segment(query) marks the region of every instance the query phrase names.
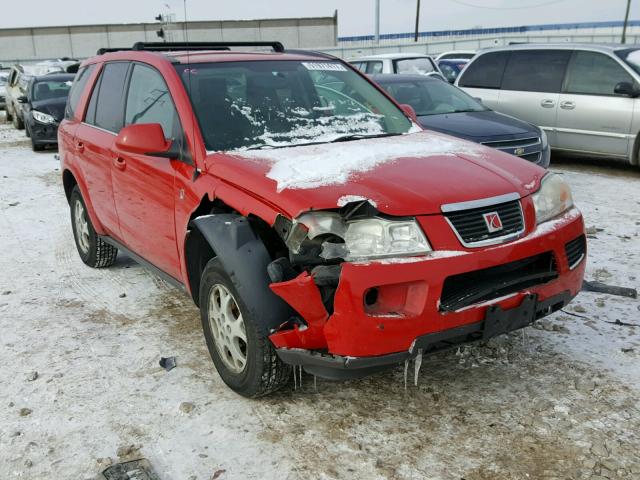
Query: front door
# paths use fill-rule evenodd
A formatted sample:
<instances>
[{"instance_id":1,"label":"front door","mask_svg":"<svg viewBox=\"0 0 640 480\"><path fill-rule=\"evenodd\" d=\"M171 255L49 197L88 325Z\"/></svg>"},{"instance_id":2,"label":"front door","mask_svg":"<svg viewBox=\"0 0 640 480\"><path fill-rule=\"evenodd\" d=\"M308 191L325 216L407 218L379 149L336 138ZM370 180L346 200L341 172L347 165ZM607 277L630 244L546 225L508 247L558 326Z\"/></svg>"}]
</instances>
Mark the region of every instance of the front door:
<instances>
[{"instance_id":1,"label":"front door","mask_svg":"<svg viewBox=\"0 0 640 480\"><path fill-rule=\"evenodd\" d=\"M176 192L174 186L175 169L178 161L146 155L127 153L120 151L114 146L113 150L112 175L114 198L122 237L126 245L137 254L166 273L177 279L181 278L176 239L174 213ZM176 138L181 132L179 121L170 93L161 75L153 68L136 62L131 73L128 91L126 95L125 125L144 123L160 123L167 138Z\"/></svg>"},{"instance_id":2,"label":"front door","mask_svg":"<svg viewBox=\"0 0 640 480\"><path fill-rule=\"evenodd\" d=\"M587 51L576 51L571 60L564 86L559 102L557 132L557 148L627 157L634 138L630 133L635 100L627 96L614 94L615 86L623 81L633 85L634 81L630 74L614 59L602 53Z\"/></svg>"}]
</instances>

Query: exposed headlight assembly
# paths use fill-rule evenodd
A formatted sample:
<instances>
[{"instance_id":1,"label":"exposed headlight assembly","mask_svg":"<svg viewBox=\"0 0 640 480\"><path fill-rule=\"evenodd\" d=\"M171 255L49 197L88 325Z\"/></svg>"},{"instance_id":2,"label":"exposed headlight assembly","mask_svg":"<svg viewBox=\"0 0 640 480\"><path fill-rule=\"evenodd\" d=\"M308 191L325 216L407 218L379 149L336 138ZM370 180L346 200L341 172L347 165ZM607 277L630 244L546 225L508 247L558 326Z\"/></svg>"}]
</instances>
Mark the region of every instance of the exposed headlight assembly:
<instances>
[{"instance_id":1,"label":"exposed headlight assembly","mask_svg":"<svg viewBox=\"0 0 640 480\"><path fill-rule=\"evenodd\" d=\"M535 209L537 224L547 221L559 215L569 209L573 206L573 201L571 191L567 183L558 174L549 173L542 179L540 189L532 195Z\"/></svg>"},{"instance_id":2,"label":"exposed headlight assembly","mask_svg":"<svg viewBox=\"0 0 640 480\"><path fill-rule=\"evenodd\" d=\"M32 115L34 119L38 122L45 124L52 124L56 122L55 118L51 115L34 110L31 111Z\"/></svg>"},{"instance_id":3,"label":"exposed headlight assembly","mask_svg":"<svg viewBox=\"0 0 640 480\"><path fill-rule=\"evenodd\" d=\"M309 212L298 218L298 225L303 224L308 230L306 236L312 240L325 235L328 239L323 242L320 256L326 259L341 258L349 261L382 258L420 255L432 251L430 246L424 234L415 219L391 220L377 217L345 221L337 214L329 212ZM289 242L295 253L294 242ZM336 243L336 237L343 241ZM295 238L295 232L290 238ZM299 229L294 228L294 232Z\"/></svg>"}]
</instances>

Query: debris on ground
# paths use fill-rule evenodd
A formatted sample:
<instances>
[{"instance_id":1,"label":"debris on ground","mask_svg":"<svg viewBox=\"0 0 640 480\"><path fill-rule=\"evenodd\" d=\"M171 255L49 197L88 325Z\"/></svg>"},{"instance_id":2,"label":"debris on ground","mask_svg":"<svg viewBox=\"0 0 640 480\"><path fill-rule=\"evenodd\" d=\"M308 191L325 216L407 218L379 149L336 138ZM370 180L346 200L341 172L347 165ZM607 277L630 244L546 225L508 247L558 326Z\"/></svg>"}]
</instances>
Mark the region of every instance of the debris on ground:
<instances>
[{"instance_id":1,"label":"debris on ground","mask_svg":"<svg viewBox=\"0 0 640 480\"><path fill-rule=\"evenodd\" d=\"M159 480L159 477L157 476L148 460L144 459L140 459L112 465L102 472L102 477L106 480Z\"/></svg>"},{"instance_id":2,"label":"debris on ground","mask_svg":"<svg viewBox=\"0 0 640 480\"><path fill-rule=\"evenodd\" d=\"M35 381L38 377L38 372L36 371L32 371L26 376L27 381Z\"/></svg>"},{"instance_id":3,"label":"debris on ground","mask_svg":"<svg viewBox=\"0 0 640 480\"><path fill-rule=\"evenodd\" d=\"M25 417L30 415L32 412L32 410L28 408L21 408L19 412L19 414L21 417Z\"/></svg>"},{"instance_id":4,"label":"debris on ground","mask_svg":"<svg viewBox=\"0 0 640 480\"><path fill-rule=\"evenodd\" d=\"M162 357L159 362L159 365L167 371L167 372L171 370L177 366L176 359L176 357Z\"/></svg>"},{"instance_id":5,"label":"debris on ground","mask_svg":"<svg viewBox=\"0 0 640 480\"><path fill-rule=\"evenodd\" d=\"M139 451L142 447L141 445L136 445L132 444L118 447L116 454L118 458L124 458L133 456L138 455Z\"/></svg>"},{"instance_id":6,"label":"debris on ground","mask_svg":"<svg viewBox=\"0 0 640 480\"><path fill-rule=\"evenodd\" d=\"M225 473L227 471L224 469L218 469L220 470L216 470L211 478L211 480L216 480L221 477L221 475Z\"/></svg>"},{"instance_id":7,"label":"debris on ground","mask_svg":"<svg viewBox=\"0 0 640 480\"><path fill-rule=\"evenodd\" d=\"M638 291L634 288L622 287L610 285L605 284L599 281L586 281L586 279L583 283L582 290L590 292L602 293L626 297L634 299L638 297Z\"/></svg>"},{"instance_id":8,"label":"debris on ground","mask_svg":"<svg viewBox=\"0 0 640 480\"><path fill-rule=\"evenodd\" d=\"M187 414L191 413L195 408L194 404L190 402L181 402L179 406L179 410L184 413Z\"/></svg>"}]
</instances>

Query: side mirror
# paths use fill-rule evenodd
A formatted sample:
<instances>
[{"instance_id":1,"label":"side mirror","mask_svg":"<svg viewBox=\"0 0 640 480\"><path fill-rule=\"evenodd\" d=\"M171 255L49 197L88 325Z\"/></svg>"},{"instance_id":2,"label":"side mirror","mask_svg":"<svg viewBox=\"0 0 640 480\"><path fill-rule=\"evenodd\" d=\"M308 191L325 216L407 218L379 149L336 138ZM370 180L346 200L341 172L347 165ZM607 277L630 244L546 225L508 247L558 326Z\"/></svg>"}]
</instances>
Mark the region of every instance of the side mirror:
<instances>
[{"instance_id":1,"label":"side mirror","mask_svg":"<svg viewBox=\"0 0 640 480\"><path fill-rule=\"evenodd\" d=\"M23 95L19 97L18 96L17 101L18 103L23 104L28 103L28 100L26 96Z\"/></svg>"},{"instance_id":2,"label":"side mirror","mask_svg":"<svg viewBox=\"0 0 640 480\"><path fill-rule=\"evenodd\" d=\"M418 123L418 119L415 111L411 105L407 104L401 104L400 106L404 113L415 122Z\"/></svg>"},{"instance_id":3,"label":"side mirror","mask_svg":"<svg viewBox=\"0 0 640 480\"><path fill-rule=\"evenodd\" d=\"M169 150L172 142L166 139L161 125L157 123L151 123L147 124L133 124L122 128L115 140L116 147L125 152L145 155L158 156L164 156Z\"/></svg>"},{"instance_id":4,"label":"side mirror","mask_svg":"<svg viewBox=\"0 0 640 480\"><path fill-rule=\"evenodd\" d=\"M632 83L628 82L621 82L615 85L614 92L615 94L628 96L634 98L640 96L640 92Z\"/></svg>"}]
</instances>

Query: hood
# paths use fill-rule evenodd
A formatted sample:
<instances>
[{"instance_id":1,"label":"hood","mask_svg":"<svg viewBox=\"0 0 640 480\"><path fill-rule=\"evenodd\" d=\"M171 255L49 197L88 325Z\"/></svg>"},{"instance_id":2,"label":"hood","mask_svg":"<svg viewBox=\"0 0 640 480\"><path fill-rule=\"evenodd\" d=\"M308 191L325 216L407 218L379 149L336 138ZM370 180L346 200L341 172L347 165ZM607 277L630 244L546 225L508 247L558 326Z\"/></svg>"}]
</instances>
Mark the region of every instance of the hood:
<instances>
[{"instance_id":1,"label":"hood","mask_svg":"<svg viewBox=\"0 0 640 480\"><path fill-rule=\"evenodd\" d=\"M64 97L62 98L56 98L32 102L32 110L36 110L53 116L59 123L61 121L64 115L65 106L68 98Z\"/></svg>"},{"instance_id":2,"label":"hood","mask_svg":"<svg viewBox=\"0 0 640 480\"><path fill-rule=\"evenodd\" d=\"M381 212L396 216L409 216L440 213L442 204L461 202L516 192L525 196L536 190L545 171L537 166L490 148L437 133L423 132L391 137L267 150L258 150L228 153L210 153L205 162L206 171L278 208L293 218L306 211L336 209L354 199L369 198Z\"/></svg>"},{"instance_id":3,"label":"hood","mask_svg":"<svg viewBox=\"0 0 640 480\"><path fill-rule=\"evenodd\" d=\"M518 138L528 135L538 135L539 133L536 127L528 123L506 115L489 110L477 112L462 112L458 113L423 116L419 117L419 122L424 128L471 140L477 142L502 139L511 139Z\"/></svg>"}]
</instances>

